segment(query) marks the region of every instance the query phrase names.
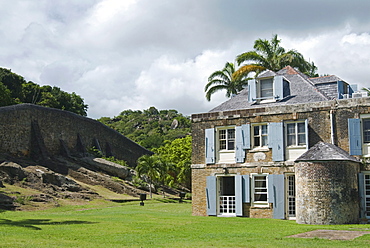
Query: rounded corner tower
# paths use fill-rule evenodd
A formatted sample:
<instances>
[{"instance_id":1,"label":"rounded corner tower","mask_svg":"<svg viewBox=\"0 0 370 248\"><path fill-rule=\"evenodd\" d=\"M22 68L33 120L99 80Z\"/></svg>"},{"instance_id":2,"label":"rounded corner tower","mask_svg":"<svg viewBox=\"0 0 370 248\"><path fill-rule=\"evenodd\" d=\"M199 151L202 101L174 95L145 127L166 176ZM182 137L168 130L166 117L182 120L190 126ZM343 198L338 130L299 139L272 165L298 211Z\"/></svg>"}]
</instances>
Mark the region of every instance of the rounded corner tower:
<instances>
[{"instance_id":1,"label":"rounded corner tower","mask_svg":"<svg viewBox=\"0 0 370 248\"><path fill-rule=\"evenodd\" d=\"M358 174L360 170L360 162L351 156L346 152L337 146L323 142L319 142L304 154L296 160L295 168L296 182L296 222L300 224L321 224L325 225L336 224L340 224L359 223L359 213L360 209L359 204L358 179Z\"/></svg>"}]
</instances>

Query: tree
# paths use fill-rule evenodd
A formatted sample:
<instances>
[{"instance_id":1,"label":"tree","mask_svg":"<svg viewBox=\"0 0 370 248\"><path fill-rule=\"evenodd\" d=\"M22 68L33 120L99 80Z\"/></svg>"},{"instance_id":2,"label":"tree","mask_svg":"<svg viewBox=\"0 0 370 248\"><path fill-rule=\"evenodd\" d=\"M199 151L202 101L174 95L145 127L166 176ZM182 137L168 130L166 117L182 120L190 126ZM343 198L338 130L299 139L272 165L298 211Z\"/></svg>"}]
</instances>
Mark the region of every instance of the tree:
<instances>
[{"instance_id":1,"label":"tree","mask_svg":"<svg viewBox=\"0 0 370 248\"><path fill-rule=\"evenodd\" d=\"M154 155L143 155L138 159L138 163L136 167L136 170L139 176L146 176L149 180L148 185L149 183L149 189L151 199L152 197L152 185L153 187L155 181L159 178L158 165L158 157Z\"/></svg>"},{"instance_id":2,"label":"tree","mask_svg":"<svg viewBox=\"0 0 370 248\"><path fill-rule=\"evenodd\" d=\"M247 77L249 72L254 71L259 69L263 69L262 67L257 65L255 66L245 67L243 73L236 73L236 69L234 63L227 62L222 70L215 71L209 76L208 81L205 87L206 97L207 100L210 101L211 95L221 90L226 90L226 96L229 97L236 94L243 89L243 87L247 85L249 78Z\"/></svg>"},{"instance_id":3,"label":"tree","mask_svg":"<svg viewBox=\"0 0 370 248\"><path fill-rule=\"evenodd\" d=\"M166 144L157 149L154 149L154 152L160 157L162 161L166 161L170 164L173 164L174 166L168 169L168 173L172 177L167 179L174 180L175 181L168 181L171 187L178 183L188 188L192 187L191 186L191 171L190 167L191 163L192 143L192 139L191 136L186 136L186 137L173 140L172 142L166 142Z\"/></svg>"},{"instance_id":4,"label":"tree","mask_svg":"<svg viewBox=\"0 0 370 248\"><path fill-rule=\"evenodd\" d=\"M11 96L11 92L4 84L0 82L0 106L6 106L14 104L14 102Z\"/></svg>"},{"instance_id":5,"label":"tree","mask_svg":"<svg viewBox=\"0 0 370 248\"><path fill-rule=\"evenodd\" d=\"M368 96L370 96L370 89L365 87L363 87L362 90L366 91Z\"/></svg>"},{"instance_id":6,"label":"tree","mask_svg":"<svg viewBox=\"0 0 370 248\"><path fill-rule=\"evenodd\" d=\"M256 65L261 66L265 69L268 69L273 71L277 71L289 65L295 68L311 77L317 76L316 72L317 68L313 62L308 62L304 59L303 55L295 50L291 50L287 51L279 45L281 41L275 33L270 42L269 40L263 39L257 39L254 43L254 50L243 53L237 56L236 60L239 66L240 64L247 63L240 67L240 74L243 74L244 67L250 65Z\"/></svg>"}]
</instances>

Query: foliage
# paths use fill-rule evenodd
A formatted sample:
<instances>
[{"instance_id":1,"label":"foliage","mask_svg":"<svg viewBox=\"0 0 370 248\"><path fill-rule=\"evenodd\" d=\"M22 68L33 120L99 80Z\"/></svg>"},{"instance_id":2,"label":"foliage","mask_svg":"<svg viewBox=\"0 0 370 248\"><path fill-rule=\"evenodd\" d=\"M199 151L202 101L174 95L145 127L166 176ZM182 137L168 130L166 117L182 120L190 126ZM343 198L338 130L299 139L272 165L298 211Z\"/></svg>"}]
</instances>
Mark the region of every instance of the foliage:
<instances>
[{"instance_id":1,"label":"foliage","mask_svg":"<svg viewBox=\"0 0 370 248\"><path fill-rule=\"evenodd\" d=\"M190 119L177 112L176 110L158 110L154 107L150 107L149 109L143 111L137 110L136 111L130 110L121 111L120 115L113 118L103 117L97 120L112 128L146 148L150 150L163 146L166 140L172 141L178 138L184 137L190 133Z\"/></svg>"},{"instance_id":2,"label":"foliage","mask_svg":"<svg viewBox=\"0 0 370 248\"><path fill-rule=\"evenodd\" d=\"M192 140L191 136L186 136L186 137L175 140L171 142L166 142L165 145L157 149L154 149L154 151L163 161L167 161L168 164L172 164L174 166L168 168L168 173L171 177L167 182L169 186L176 186L176 184L180 184L188 188L191 188L191 162L192 144Z\"/></svg>"},{"instance_id":3,"label":"foliage","mask_svg":"<svg viewBox=\"0 0 370 248\"><path fill-rule=\"evenodd\" d=\"M80 96L73 92L69 93L62 91L59 87L41 86L30 81L28 82L21 76L11 72L11 70L0 68L0 106L5 106L22 103L30 103L64 110L72 112L83 116L87 116L87 105L85 105L83 100Z\"/></svg>"},{"instance_id":4,"label":"foliage","mask_svg":"<svg viewBox=\"0 0 370 248\"><path fill-rule=\"evenodd\" d=\"M257 39L254 43L254 50L243 53L236 57L236 61L239 67L238 69L233 63L227 62L222 70L216 71L209 76L208 81L205 87L206 98L209 102L212 95L216 92L222 90L226 90L226 96L229 97L238 93L248 84L248 80L251 79L250 74L253 73L255 77L261 72L267 69L274 71L278 71L288 65L298 69L300 71L311 77L315 77L319 75L316 73L317 68L313 62L309 62L304 59L303 55L295 50L286 51L280 44L281 40L275 34L270 41L263 39Z\"/></svg>"},{"instance_id":5,"label":"foliage","mask_svg":"<svg viewBox=\"0 0 370 248\"><path fill-rule=\"evenodd\" d=\"M248 83L249 78L248 76L248 72L261 70L265 68L258 66L252 66L241 68L244 73L236 73L236 69L234 63L227 62L222 70L216 71L209 76L208 81L205 87L206 97L207 100L210 101L211 95L221 90L226 90L226 96L229 97L235 95L245 87Z\"/></svg>"},{"instance_id":6,"label":"foliage","mask_svg":"<svg viewBox=\"0 0 370 248\"><path fill-rule=\"evenodd\" d=\"M2 212L0 222L1 247L35 247L39 248L48 247L89 247L93 246L98 248L103 247L337 247L369 247L370 234L351 240L330 240L319 238L291 238L287 236L320 229L325 230L368 231L368 225L310 225L298 224L294 221L270 219L240 218L220 218L196 216L191 216L191 204L186 203L162 203L156 200L147 200L142 208L137 201L123 203L105 202L91 202L87 205L63 207L33 212L27 211L10 211Z\"/></svg>"},{"instance_id":7,"label":"foliage","mask_svg":"<svg viewBox=\"0 0 370 248\"><path fill-rule=\"evenodd\" d=\"M303 55L295 50L291 50L287 51L279 45L281 41L275 33L270 42L269 40L263 39L257 39L254 44L254 50L243 53L237 56L236 60L239 65L246 63L246 65L258 65L273 71L277 71L289 65L295 68L311 77L319 76L316 74L317 68L313 62L309 62L304 59Z\"/></svg>"},{"instance_id":8,"label":"foliage","mask_svg":"<svg viewBox=\"0 0 370 248\"><path fill-rule=\"evenodd\" d=\"M368 96L370 96L370 89L365 87L363 87L362 90L366 91Z\"/></svg>"}]
</instances>

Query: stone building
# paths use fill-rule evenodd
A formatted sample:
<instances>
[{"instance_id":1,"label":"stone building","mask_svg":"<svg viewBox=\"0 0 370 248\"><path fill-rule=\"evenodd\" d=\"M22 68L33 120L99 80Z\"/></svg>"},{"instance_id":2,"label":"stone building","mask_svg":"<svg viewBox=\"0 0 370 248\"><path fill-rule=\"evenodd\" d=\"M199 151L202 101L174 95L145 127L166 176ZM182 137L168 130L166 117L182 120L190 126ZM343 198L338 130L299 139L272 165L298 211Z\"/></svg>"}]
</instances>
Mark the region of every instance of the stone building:
<instances>
[{"instance_id":1,"label":"stone building","mask_svg":"<svg viewBox=\"0 0 370 248\"><path fill-rule=\"evenodd\" d=\"M336 76L310 78L289 66L277 72L265 71L255 79L249 81L248 87L232 98L206 113L192 115L193 154L192 165L193 214L204 216L239 216L257 218L296 219L297 223L318 224L337 224L362 222L370 218L370 191L365 190L370 187L370 167L364 162L370 155L370 98L358 91L356 85L350 85Z\"/></svg>"}]
</instances>

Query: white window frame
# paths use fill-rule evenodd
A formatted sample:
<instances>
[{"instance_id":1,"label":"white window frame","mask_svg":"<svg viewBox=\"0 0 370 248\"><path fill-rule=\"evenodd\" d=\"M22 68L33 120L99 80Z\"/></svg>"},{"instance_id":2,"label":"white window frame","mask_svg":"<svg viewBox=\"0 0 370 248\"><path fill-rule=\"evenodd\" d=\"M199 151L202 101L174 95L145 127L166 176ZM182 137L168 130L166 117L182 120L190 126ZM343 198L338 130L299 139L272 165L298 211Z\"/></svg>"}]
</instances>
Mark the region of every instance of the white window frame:
<instances>
[{"instance_id":1,"label":"white window frame","mask_svg":"<svg viewBox=\"0 0 370 248\"><path fill-rule=\"evenodd\" d=\"M305 123L304 119L302 122L302 120L300 121L288 121L284 123L285 129L285 141L287 148L306 148L307 144L308 141L306 140L307 134L307 132ZM291 145L288 144L288 125L292 125L290 124L294 124L295 132L294 131L295 139L295 144ZM304 135L305 142L303 145L299 145L299 139L298 135ZM298 130L298 124L303 124L304 128L304 133L299 133Z\"/></svg>"},{"instance_id":2,"label":"white window frame","mask_svg":"<svg viewBox=\"0 0 370 248\"><path fill-rule=\"evenodd\" d=\"M251 139L252 149L255 150L264 150L268 149L268 123L258 123L254 124L251 124ZM259 138L260 145L258 147L255 143L255 138L259 137L257 138ZM262 126L266 126L266 134L262 134ZM262 146L263 137L266 137L266 145ZM259 127L259 131L258 135L255 134L255 127Z\"/></svg>"},{"instance_id":3,"label":"white window frame","mask_svg":"<svg viewBox=\"0 0 370 248\"><path fill-rule=\"evenodd\" d=\"M235 155L236 137L235 126L224 126L220 127L216 127L216 162L219 163L235 163ZM220 140L220 131L222 130L226 130L226 148L228 145L228 137L227 130L230 130L228 129L233 129L234 131L234 149L231 150L227 149L221 149Z\"/></svg>"},{"instance_id":4,"label":"white window frame","mask_svg":"<svg viewBox=\"0 0 370 248\"><path fill-rule=\"evenodd\" d=\"M256 207L267 208L269 207L269 203L268 198L269 200L268 189L268 173L252 173L250 174L251 180L251 201L252 207ZM256 189L261 190L265 190L265 193L263 191L263 195L265 194L266 196L266 201L261 201L255 200ZM256 187L255 185L255 181L257 177L265 177L265 187ZM262 193L260 194L261 196L262 194Z\"/></svg>"},{"instance_id":5,"label":"white window frame","mask_svg":"<svg viewBox=\"0 0 370 248\"><path fill-rule=\"evenodd\" d=\"M366 211L366 209L370 209L370 190L366 190L367 186L370 187L370 173L369 171L366 171L362 172L364 177L363 180L364 180L363 189L365 201L365 217L368 219L370 219L370 211ZM369 191L369 194L367 194L367 191Z\"/></svg>"},{"instance_id":6,"label":"white window frame","mask_svg":"<svg viewBox=\"0 0 370 248\"><path fill-rule=\"evenodd\" d=\"M290 220L295 220L296 218L296 209L297 211L296 204L296 193L295 174L293 173L285 173L285 195L286 199L285 204L285 208L286 218ZM292 181L290 180L292 176L294 176L294 180ZM294 193L294 195L291 194Z\"/></svg>"},{"instance_id":7,"label":"white window frame","mask_svg":"<svg viewBox=\"0 0 370 248\"><path fill-rule=\"evenodd\" d=\"M364 157L370 157L370 142L366 143L365 141L364 132L364 120L370 120L370 114L364 114L360 116L361 120L361 130L362 148L362 153Z\"/></svg>"}]
</instances>

